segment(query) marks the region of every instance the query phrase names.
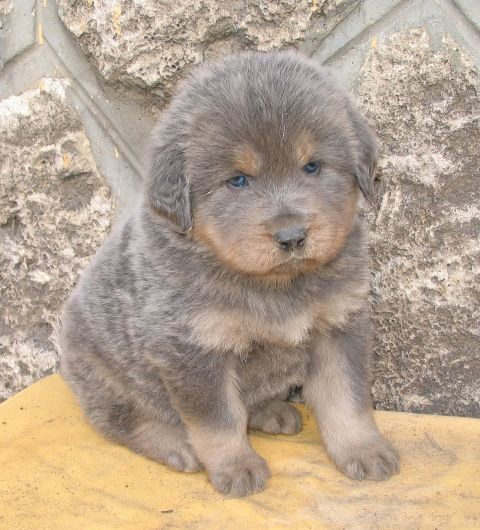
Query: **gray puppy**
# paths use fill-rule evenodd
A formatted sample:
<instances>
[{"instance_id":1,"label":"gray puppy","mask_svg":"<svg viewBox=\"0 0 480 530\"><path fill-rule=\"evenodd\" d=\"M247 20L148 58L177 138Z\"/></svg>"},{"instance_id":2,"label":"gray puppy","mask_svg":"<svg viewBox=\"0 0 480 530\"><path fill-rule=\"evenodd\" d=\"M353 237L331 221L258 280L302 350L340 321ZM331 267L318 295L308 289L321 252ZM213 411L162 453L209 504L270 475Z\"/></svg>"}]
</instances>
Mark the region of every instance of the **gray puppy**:
<instances>
[{"instance_id":1,"label":"gray puppy","mask_svg":"<svg viewBox=\"0 0 480 530\"><path fill-rule=\"evenodd\" d=\"M139 453L181 471L194 472L204 467L216 491L241 496L264 489L270 472L266 463L250 446L247 428L273 433L296 434L301 428L300 414L284 400L293 386L303 384L305 401L313 408L325 446L335 463L351 479L385 479L398 470L398 455L388 442L383 439L374 422L369 391L368 259L363 224L356 211L360 192L370 195L377 156L376 141L357 110L326 69L296 54L278 53L245 53L199 69L186 82L163 115L154 135L144 200L125 223L112 234L88 267L64 308L62 337L62 372L77 395L91 423L107 436Z\"/></svg>"}]
</instances>

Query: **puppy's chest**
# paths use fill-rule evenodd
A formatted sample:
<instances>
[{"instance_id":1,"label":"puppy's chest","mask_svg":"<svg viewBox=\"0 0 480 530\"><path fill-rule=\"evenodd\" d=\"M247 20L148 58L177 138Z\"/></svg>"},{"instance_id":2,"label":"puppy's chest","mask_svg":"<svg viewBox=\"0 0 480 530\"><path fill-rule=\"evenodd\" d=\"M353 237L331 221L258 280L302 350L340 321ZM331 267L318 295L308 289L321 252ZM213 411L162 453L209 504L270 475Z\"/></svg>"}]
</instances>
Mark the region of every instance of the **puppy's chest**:
<instances>
[{"instance_id":1,"label":"puppy's chest","mask_svg":"<svg viewBox=\"0 0 480 530\"><path fill-rule=\"evenodd\" d=\"M346 297L335 297L335 299L323 301L313 301L294 311L290 308L286 308L280 316L276 312L276 318L269 318L268 310L262 312L265 316L236 309L228 309L206 308L195 315L189 325L190 330L193 340L206 348L223 351L229 350L238 353L244 353L249 351L253 344L275 344L285 347L298 346L308 341L313 330L324 331L333 326L340 326L345 323L349 312L353 309L353 301Z\"/></svg>"}]
</instances>

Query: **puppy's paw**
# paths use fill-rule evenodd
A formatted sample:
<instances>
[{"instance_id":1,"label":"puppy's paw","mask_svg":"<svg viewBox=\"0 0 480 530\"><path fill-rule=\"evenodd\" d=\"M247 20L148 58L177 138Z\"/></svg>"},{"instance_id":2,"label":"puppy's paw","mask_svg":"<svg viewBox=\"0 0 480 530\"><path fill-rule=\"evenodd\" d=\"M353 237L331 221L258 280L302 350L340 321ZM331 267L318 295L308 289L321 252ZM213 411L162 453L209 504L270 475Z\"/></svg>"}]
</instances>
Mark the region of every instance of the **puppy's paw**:
<instances>
[{"instance_id":1,"label":"puppy's paw","mask_svg":"<svg viewBox=\"0 0 480 530\"><path fill-rule=\"evenodd\" d=\"M187 439L185 428L183 424L170 424L158 422L148 421L139 425L136 430L127 439L119 440L137 453L161 463L174 470L191 473L199 471L202 467Z\"/></svg>"},{"instance_id":2,"label":"puppy's paw","mask_svg":"<svg viewBox=\"0 0 480 530\"><path fill-rule=\"evenodd\" d=\"M249 427L252 429L274 434L295 434L301 431L302 427L301 415L296 408L288 403L278 400L273 400L266 407L252 413L249 419Z\"/></svg>"},{"instance_id":3,"label":"puppy's paw","mask_svg":"<svg viewBox=\"0 0 480 530\"><path fill-rule=\"evenodd\" d=\"M238 457L233 461L227 462L215 469L209 471L209 478L214 488L218 491L224 494L236 497L240 497L252 494L263 490L266 486L267 481L270 476L270 472L268 466L263 458L253 451Z\"/></svg>"},{"instance_id":4,"label":"puppy's paw","mask_svg":"<svg viewBox=\"0 0 480 530\"><path fill-rule=\"evenodd\" d=\"M398 453L389 442L379 436L374 440L361 445L351 447L341 456L334 457L337 467L350 478L356 480L370 479L373 480L385 480L394 474L399 473L400 461Z\"/></svg>"},{"instance_id":5,"label":"puppy's paw","mask_svg":"<svg viewBox=\"0 0 480 530\"><path fill-rule=\"evenodd\" d=\"M176 471L191 473L199 471L203 468L200 463L189 446L185 444L184 446L173 449L166 450L159 458L166 466Z\"/></svg>"}]
</instances>

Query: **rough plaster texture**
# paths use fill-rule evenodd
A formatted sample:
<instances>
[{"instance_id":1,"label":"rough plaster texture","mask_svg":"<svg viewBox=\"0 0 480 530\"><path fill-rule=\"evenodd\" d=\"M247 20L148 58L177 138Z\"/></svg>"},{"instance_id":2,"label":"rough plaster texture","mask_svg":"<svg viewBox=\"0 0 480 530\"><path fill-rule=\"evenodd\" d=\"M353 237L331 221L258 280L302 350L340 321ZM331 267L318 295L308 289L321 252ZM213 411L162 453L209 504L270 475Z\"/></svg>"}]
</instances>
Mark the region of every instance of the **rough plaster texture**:
<instances>
[{"instance_id":1,"label":"rough plaster texture","mask_svg":"<svg viewBox=\"0 0 480 530\"><path fill-rule=\"evenodd\" d=\"M0 297L2 301L0 328L0 399L8 397L12 392L29 384L55 369L57 362L54 335L59 307L73 285L80 271L85 267L109 228L113 207L109 190L98 174L90 150L89 143L77 114L65 101L65 80L44 78L39 89L29 90L18 96L12 96L0 101L0 160Z\"/></svg>"},{"instance_id":2,"label":"rough plaster texture","mask_svg":"<svg viewBox=\"0 0 480 530\"><path fill-rule=\"evenodd\" d=\"M114 2L107 0L74 2L59 0L59 14L64 23L77 39L85 54L96 66L103 77L108 81L116 81L126 85L145 88L162 98L170 95L178 80L188 69L204 60L245 49L267 50L291 45L304 40L308 31L318 39L327 32L331 25L349 11L357 2L341 0L283 0L276 2L261 0L249 0L221 2L214 0L197 0L189 2L180 2L173 0L158 2L154 0L123 2Z\"/></svg>"},{"instance_id":3,"label":"rough plaster texture","mask_svg":"<svg viewBox=\"0 0 480 530\"><path fill-rule=\"evenodd\" d=\"M375 334L373 395L379 408L480 416L479 394L480 362L478 267L479 259L479 134L480 4L475 0L313 0L269 2L196 0L189 2L119 0L67 1L0 0L0 142L13 163L8 173L2 165L2 188L9 197L0 229L2 311L0 369L3 398L55 368L56 356L52 335L60 302L108 228L114 199L116 216L125 214L137 198L141 180L143 150L154 120L179 81L195 63L237 50L295 47L336 69L348 88L352 89L379 136L382 144L378 198L364 212L372 230L372 300ZM29 207L40 194L48 207L41 215ZM15 270L13 245L28 258ZM72 173L65 177L64 153L70 153ZM27 103L37 110L26 117L20 113ZM41 78L63 78L69 82L52 81L42 85ZM46 140L51 127L56 140ZM76 218L85 220L72 231ZM12 111L12 101L20 106Z\"/></svg>"},{"instance_id":4,"label":"rough plaster texture","mask_svg":"<svg viewBox=\"0 0 480 530\"><path fill-rule=\"evenodd\" d=\"M379 134L383 148L378 199L368 213L372 236L373 304L376 327L376 378L373 395L385 408L480 415L479 356L480 328L478 321L480 314L480 80L471 60L449 35L445 35L437 47L424 29L412 29L391 35L382 45L372 49L361 72L358 95L364 111Z\"/></svg>"}]
</instances>

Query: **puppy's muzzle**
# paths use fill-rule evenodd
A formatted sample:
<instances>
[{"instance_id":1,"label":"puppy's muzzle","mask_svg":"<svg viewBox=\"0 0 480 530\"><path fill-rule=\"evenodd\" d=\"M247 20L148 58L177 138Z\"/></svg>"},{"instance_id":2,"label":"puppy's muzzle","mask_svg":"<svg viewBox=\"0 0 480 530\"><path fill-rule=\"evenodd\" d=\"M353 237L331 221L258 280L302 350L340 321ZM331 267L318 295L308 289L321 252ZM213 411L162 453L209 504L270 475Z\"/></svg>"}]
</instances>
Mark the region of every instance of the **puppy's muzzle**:
<instances>
[{"instance_id":1,"label":"puppy's muzzle","mask_svg":"<svg viewBox=\"0 0 480 530\"><path fill-rule=\"evenodd\" d=\"M286 252L290 252L300 248L304 246L306 239L307 235L305 227L299 226L294 226L292 227L284 228L275 233L274 238L281 249Z\"/></svg>"}]
</instances>

